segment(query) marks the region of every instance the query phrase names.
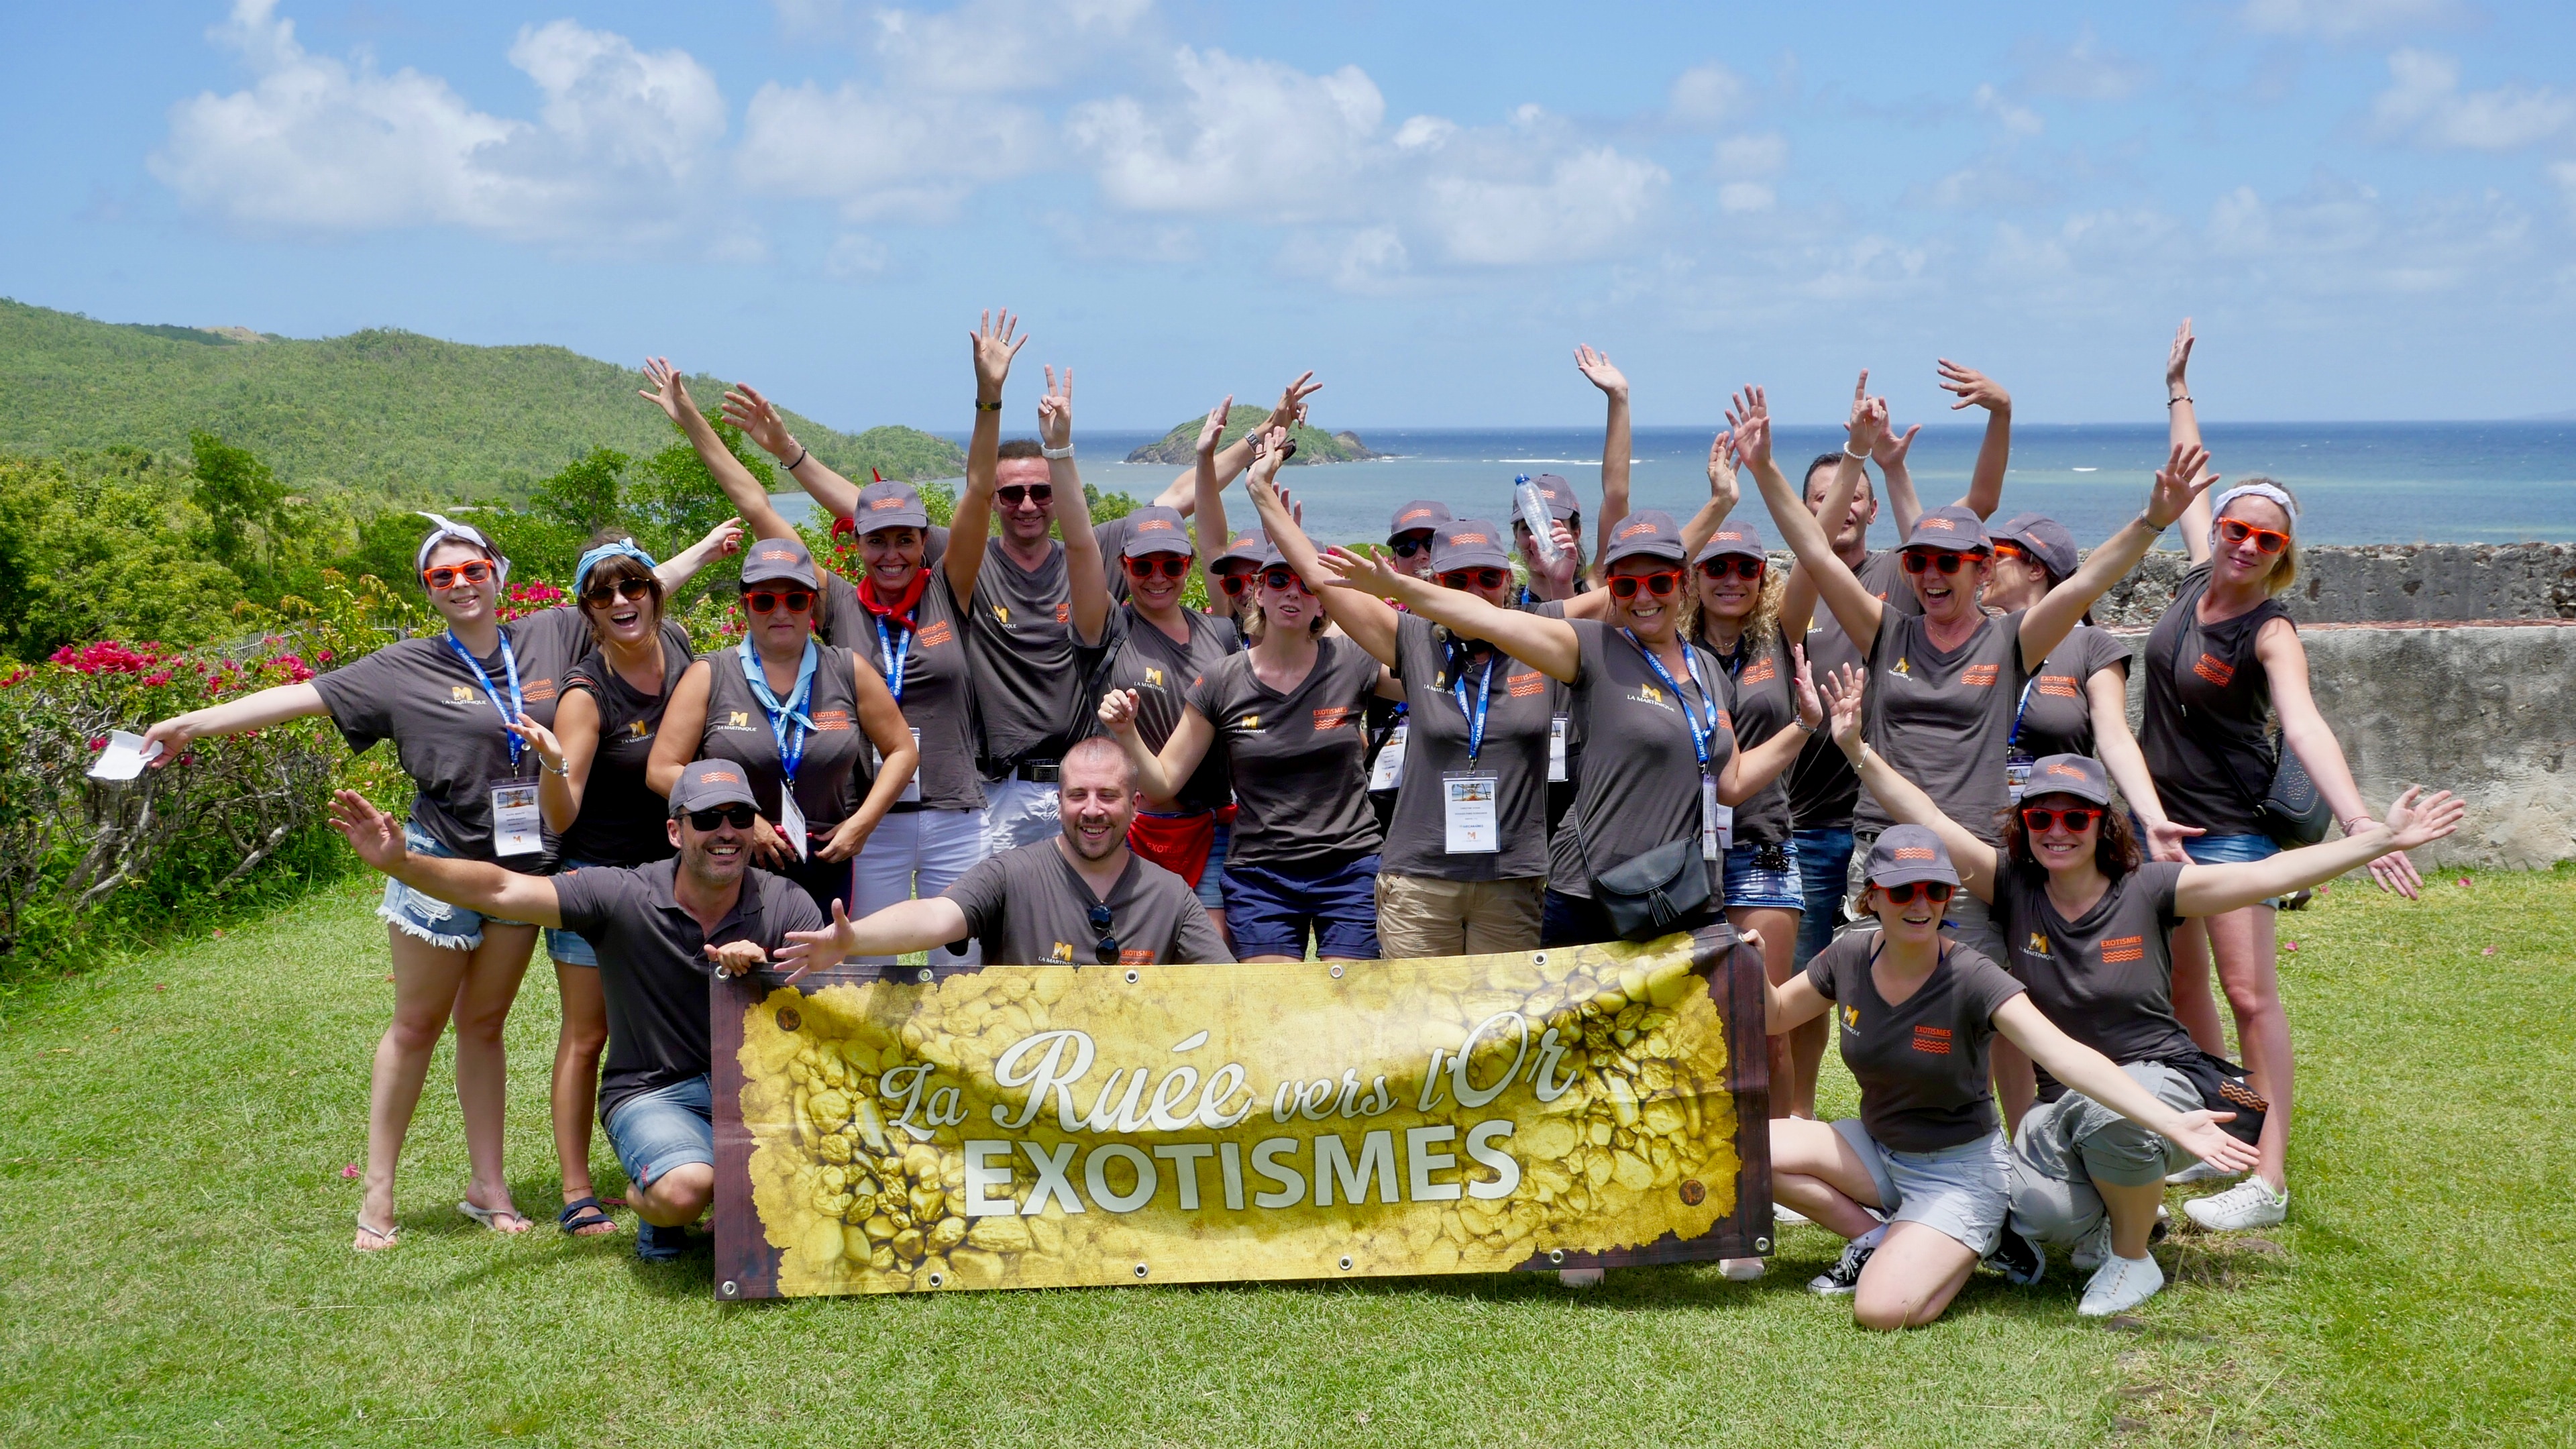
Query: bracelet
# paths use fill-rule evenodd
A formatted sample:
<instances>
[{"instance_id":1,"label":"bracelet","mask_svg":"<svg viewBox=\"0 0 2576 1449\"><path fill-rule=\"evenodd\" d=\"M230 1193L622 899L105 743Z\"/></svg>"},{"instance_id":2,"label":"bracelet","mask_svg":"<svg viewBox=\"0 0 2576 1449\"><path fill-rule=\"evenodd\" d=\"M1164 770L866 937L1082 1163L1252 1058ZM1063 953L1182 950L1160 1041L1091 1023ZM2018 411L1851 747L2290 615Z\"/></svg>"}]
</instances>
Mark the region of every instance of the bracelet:
<instances>
[{"instance_id":1,"label":"bracelet","mask_svg":"<svg viewBox=\"0 0 2576 1449\"><path fill-rule=\"evenodd\" d=\"M973 404L978 411L1000 412L1003 406L1002 402L997 399L988 403L979 399Z\"/></svg>"},{"instance_id":2,"label":"bracelet","mask_svg":"<svg viewBox=\"0 0 2576 1449\"><path fill-rule=\"evenodd\" d=\"M545 764L541 756L541 765L551 773L567 779L569 775L569 764L567 760L560 764Z\"/></svg>"},{"instance_id":3,"label":"bracelet","mask_svg":"<svg viewBox=\"0 0 2576 1449\"><path fill-rule=\"evenodd\" d=\"M1061 448L1041 447L1041 454L1043 458L1053 461L1070 459L1074 453L1074 446L1070 442Z\"/></svg>"},{"instance_id":4,"label":"bracelet","mask_svg":"<svg viewBox=\"0 0 2576 1449\"><path fill-rule=\"evenodd\" d=\"M2179 397L2169 398L2167 405L2169 409L2179 403L2189 403L2194 401L2190 395L2186 394Z\"/></svg>"},{"instance_id":5,"label":"bracelet","mask_svg":"<svg viewBox=\"0 0 2576 1449\"><path fill-rule=\"evenodd\" d=\"M2346 820L2340 821L2338 823L2348 837L2360 833L2354 826L2354 822L2358 821L2369 826L2377 826L2378 822L2372 817L2365 815Z\"/></svg>"},{"instance_id":6,"label":"bracelet","mask_svg":"<svg viewBox=\"0 0 2576 1449\"><path fill-rule=\"evenodd\" d=\"M797 459L785 465L785 469L792 474L810 455L810 450L800 444L800 452Z\"/></svg>"},{"instance_id":7,"label":"bracelet","mask_svg":"<svg viewBox=\"0 0 2576 1449\"><path fill-rule=\"evenodd\" d=\"M1870 460L1871 455L1868 451L1853 452L1848 441L1842 450L1842 454L1845 458L1864 463Z\"/></svg>"}]
</instances>

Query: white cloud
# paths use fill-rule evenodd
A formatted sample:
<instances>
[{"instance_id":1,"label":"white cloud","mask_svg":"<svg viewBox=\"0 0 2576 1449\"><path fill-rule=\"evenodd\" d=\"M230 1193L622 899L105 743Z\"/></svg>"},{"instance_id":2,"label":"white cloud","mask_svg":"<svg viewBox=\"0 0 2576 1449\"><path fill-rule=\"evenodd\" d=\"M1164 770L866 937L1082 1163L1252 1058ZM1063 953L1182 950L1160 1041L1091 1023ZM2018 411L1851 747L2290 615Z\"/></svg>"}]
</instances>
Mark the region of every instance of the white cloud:
<instances>
[{"instance_id":1,"label":"white cloud","mask_svg":"<svg viewBox=\"0 0 2576 1449\"><path fill-rule=\"evenodd\" d=\"M823 269L826 276L836 280L859 280L883 274L893 262L891 251L880 241L864 233L845 233L836 238L824 260Z\"/></svg>"},{"instance_id":2,"label":"white cloud","mask_svg":"<svg viewBox=\"0 0 2576 1449\"><path fill-rule=\"evenodd\" d=\"M1349 212L1348 190L1371 163L1371 141L1384 117L1385 103L1374 82L1355 65L1318 77L1272 61L1239 59L1220 51L1182 48L1173 59L1185 95L1172 105L1152 106L1125 95L1077 106L1066 119L1065 134L1076 148L1092 157L1101 193L1117 207L1156 211L1234 211L1287 221ZM1419 146L1432 132L1409 123L1407 130Z\"/></svg>"},{"instance_id":3,"label":"white cloud","mask_svg":"<svg viewBox=\"0 0 2576 1449\"><path fill-rule=\"evenodd\" d=\"M1557 160L1544 181L1501 181L1454 175L1433 177L1428 185L1429 223L1452 261L1481 266L1511 266L1584 259L1609 251L1658 204L1670 179L1662 167L1604 146Z\"/></svg>"},{"instance_id":4,"label":"white cloud","mask_svg":"<svg viewBox=\"0 0 2576 1449\"><path fill-rule=\"evenodd\" d=\"M2387 58L2392 84L2373 99L2373 130L2384 139L2407 140L2427 147L2502 151L2516 149L2561 133L2576 116L2576 102L2545 87L2533 89L2515 85L2465 94L2459 91L2460 65L2455 58L2415 49L2399 49Z\"/></svg>"},{"instance_id":5,"label":"white cloud","mask_svg":"<svg viewBox=\"0 0 2576 1449\"><path fill-rule=\"evenodd\" d=\"M1775 175L1786 167L1789 149L1786 138L1776 132L1731 137L1718 143L1714 155L1714 166L1718 175L1730 178L1754 178Z\"/></svg>"},{"instance_id":6,"label":"white cloud","mask_svg":"<svg viewBox=\"0 0 2576 1449\"><path fill-rule=\"evenodd\" d=\"M1409 251L1400 233L1392 226L1377 226L1330 234L1303 232L1291 236L1281 249L1278 261L1289 274L1321 279L1339 291L1361 295L1384 295L1411 289L1414 284Z\"/></svg>"},{"instance_id":7,"label":"white cloud","mask_svg":"<svg viewBox=\"0 0 2576 1449\"><path fill-rule=\"evenodd\" d=\"M1776 203L1776 193L1771 185L1759 182L1731 182L1721 186L1718 193L1718 202L1722 211L1732 214L1754 213L1771 210Z\"/></svg>"},{"instance_id":8,"label":"white cloud","mask_svg":"<svg viewBox=\"0 0 2576 1449\"><path fill-rule=\"evenodd\" d=\"M1993 84L1980 84L1973 96L1973 104L1978 113L1993 116L2010 136L2036 136L2044 131L2044 121L2035 112L2005 97Z\"/></svg>"},{"instance_id":9,"label":"white cloud","mask_svg":"<svg viewBox=\"0 0 2576 1449\"><path fill-rule=\"evenodd\" d=\"M792 87L765 84L749 104L734 175L756 193L837 201L844 215L856 220L890 216L922 220L946 219L976 186L1030 171L1049 156L1051 144L1044 121L1034 110L1011 104L889 94L878 88L847 83L827 92L811 82Z\"/></svg>"},{"instance_id":10,"label":"white cloud","mask_svg":"<svg viewBox=\"0 0 2576 1449\"><path fill-rule=\"evenodd\" d=\"M2021 88L2028 92L2093 102L2114 102L2128 98L2144 86L2152 74L2144 64L2102 45L2089 24L2068 45L2056 45L2033 38L2015 45L2013 55L2022 72Z\"/></svg>"},{"instance_id":11,"label":"white cloud","mask_svg":"<svg viewBox=\"0 0 2576 1449\"><path fill-rule=\"evenodd\" d=\"M2462 13L2457 0L2247 0L2240 13L2241 22L2256 32L2287 35L2311 35L2331 40L2341 40L2382 31L2450 22Z\"/></svg>"},{"instance_id":12,"label":"white cloud","mask_svg":"<svg viewBox=\"0 0 2576 1449\"><path fill-rule=\"evenodd\" d=\"M1721 63L1709 62L1682 72L1670 85L1667 108L1671 120L1684 125L1714 125L1732 118L1749 104L1749 86L1737 73Z\"/></svg>"},{"instance_id":13,"label":"white cloud","mask_svg":"<svg viewBox=\"0 0 2576 1449\"><path fill-rule=\"evenodd\" d=\"M1153 0L971 0L939 14L891 8L875 12L874 48L892 82L903 90L969 94L1044 88L1070 78L1100 54L1129 39L1150 9Z\"/></svg>"},{"instance_id":14,"label":"white cloud","mask_svg":"<svg viewBox=\"0 0 2576 1449\"><path fill-rule=\"evenodd\" d=\"M728 249L746 246L742 233L705 220L694 194L723 135L726 111L711 75L684 51L641 52L623 37L561 21L522 31L508 58L535 82L545 99L537 122L490 115L472 108L441 79L406 68L386 76L362 55L354 64L304 51L271 0L238 0L230 18L211 35L237 52L255 77L252 88L221 96L206 92L172 107L169 136L149 168L187 204L250 230L331 234L421 225L459 226L519 240L633 242L691 229L714 230Z\"/></svg>"}]
</instances>

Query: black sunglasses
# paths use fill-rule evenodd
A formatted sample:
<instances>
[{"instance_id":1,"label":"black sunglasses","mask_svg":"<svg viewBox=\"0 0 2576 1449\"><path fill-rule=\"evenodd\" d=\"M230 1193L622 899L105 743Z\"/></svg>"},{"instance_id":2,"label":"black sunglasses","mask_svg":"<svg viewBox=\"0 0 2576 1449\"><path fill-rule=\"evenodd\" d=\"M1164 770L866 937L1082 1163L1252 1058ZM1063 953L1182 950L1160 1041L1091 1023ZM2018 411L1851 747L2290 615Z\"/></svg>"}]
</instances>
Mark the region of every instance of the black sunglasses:
<instances>
[{"instance_id":1,"label":"black sunglasses","mask_svg":"<svg viewBox=\"0 0 2576 1449\"><path fill-rule=\"evenodd\" d=\"M1749 581L1760 579L1766 571L1767 560L1739 555L1731 555L1708 559L1697 565L1701 574L1711 581L1721 580L1732 574Z\"/></svg>"},{"instance_id":2,"label":"black sunglasses","mask_svg":"<svg viewBox=\"0 0 2576 1449\"><path fill-rule=\"evenodd\" d=\"M1499 587L1507 575L1504 569L1491 566L1483 566L1473 569L1455 570L1437 575L1437 582L1446 589L1465 590L1472 583L1476 588L1491 589Z\"/></svg>"},{"instance_id":3,"label":"black sunglasses","mask_svg":"<svg viewBox=\"0 0 2576 1449\"><path fill-rule=\"evenodd\" d=\"M738 830L748 830L754 827L759 818L757 810L750 804L736 803L724 806L687 812L687 819L692 827L701 832L712 832L724 824Z\"/></svg>"},{"instance_id":4,"label":"black sunglasses","mask_svg":"<svg viewBox=\"0 0 2576 1449\"><path fill-rule=\"evenodd\" d=\"M1956 887L1944 882L1913 882L1896 885L1883 885L1878 887L1890 902L1901 905L1911 904L1919 890L1932 904L1944 903L1951 899Z\"/></svg>"},{"instance_id":5,"label":"black sunglasses","mask_svg":"<svg viewBox=\"0 0 2576 1449\"><path fill-rule=\"evenodd\" d=\"M1009 485L998 487L995 491L995 496L1005 507L1016 508L1020 506L1024 497L1042 507L1050 504L1052 500L1052 485Z\"/></svg>"},{"instance_id":6,"label":"black sunglasses","mask_svg":"<svg viewBox=\"0 0 2576 1449\"><path fill-rule=\"evenodd\" d=\"M1152 555L1144 557L1130 557L1124 560L1125 571L1133 578L1141 580L1159 576L1168 579L1182 579L1186 577L1192 562L1187 556L1165 555Z\"/></svg>"},{"instance_id":7,"label":"black sunglasses","mask_svg":"<svg viewBox=\"0 0 2576 1449\"><path fill-rule=\"evenodd\" d=\"M651 591L651 584L645 579L629 577L613 582L604 581L588 588L581 596L583 604L598 607L605 606L620 598L631 601L646 597Z\"/></svg>"},{"instance_id":8,"label":"black sunglasses","mask_svg":"<svg viewBox=\"0 0 2576 1449\"><path fill-rule=\"evenodd\" d=\"M1111 908L1105 904L1094 904L1088 911L1089 926L1100 935L1095 944L1095 960L1103 964L1114 964L1121 959L1121 942L1110 932L1113 916Z\"/></svg>"},{"instance_id":9,"label":"black sunglasses","mask_svg":"<svg viewBox=\"0 0 2576 1449\"><path fill-rule=\"evenodd\" d=\"M1430 548L1432 534L1427 531L1403 534L1390 539L1388 546L1397 557L1409 559Z\"/></svg>"}]
</instances>

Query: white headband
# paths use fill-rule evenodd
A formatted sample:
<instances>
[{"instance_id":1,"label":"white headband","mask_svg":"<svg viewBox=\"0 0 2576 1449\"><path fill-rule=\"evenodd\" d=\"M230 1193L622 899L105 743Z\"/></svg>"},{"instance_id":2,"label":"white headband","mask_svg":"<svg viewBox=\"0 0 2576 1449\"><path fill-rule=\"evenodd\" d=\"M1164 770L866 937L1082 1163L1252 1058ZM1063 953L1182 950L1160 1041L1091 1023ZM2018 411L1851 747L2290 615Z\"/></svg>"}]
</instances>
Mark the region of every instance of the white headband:
<instances>
[{"instance_id":1,"label":"white headband","mask_svg":"<svg viewBox=\"0 0 2576 1449\"><path fill-rule=\"evenodd\" d=\"M2268 483L2257 482L2238 485L2222 493L2213 505L2212 514L2214 521L2236 499L2249 495L2264 498L2277 504L2287 513L2294 528L2299 519L2300 511L2296 502L2285 490Z\"/></svg>"},{"instance_id":2,"label":"white headband","mask_svg":"<svg viewBox=\"0 0 2576 1449\"><path fill-rule=\"evenodd\" d=\"M465 542L478 548L494 561L499 579L505 585L511 563L484 534L471 526L454 522L434 512L419 511L419 515L432 521L435 526L419 547L416 555L415 574L426 570L428 557L439 543L450 540Z\"/></svg>"}]
</instances>

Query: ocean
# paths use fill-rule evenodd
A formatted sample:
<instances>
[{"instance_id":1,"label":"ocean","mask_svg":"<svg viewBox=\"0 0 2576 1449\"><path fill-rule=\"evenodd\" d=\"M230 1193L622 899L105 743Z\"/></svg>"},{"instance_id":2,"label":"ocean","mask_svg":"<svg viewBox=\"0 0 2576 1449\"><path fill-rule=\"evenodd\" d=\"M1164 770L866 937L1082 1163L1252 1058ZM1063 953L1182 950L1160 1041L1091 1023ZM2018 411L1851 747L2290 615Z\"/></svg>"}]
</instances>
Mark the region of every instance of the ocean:
<instances>
[{"instance_id":1,"label":"ocean","mask_svg":"<svg viewBox=\"0 0 2576 1449\"><path fill-rule=\"evenodd\" d=\"M2207 425L2214 465L2228 481L2262 473L2287 485L2303 503L2301 542L2330 544L2576 541L2576 421L2535 422ZM1552 472L1566 477L1588 503L1598 495L1601 435L1598 429L1354 429L1384 460L1287 468L1282 474L1311 535L1329 541L1382 538L1394 508L1412 498L1438 498L1463 516L1502 517L1515 475ZM1998 518L2029 510L2052 514L2089 548L2135 514L2167 449L2162 425L2020 425ZM1714 429L1640 428L1633 436L1632 507L1665 509L1684 519L1706 498L1705 457ZM1954 501L1964 491L1983 432L1980 425L1926 426L1911 450L1909 467L1926 507ZM1083 479L1101 490L1151 498L1178 470L1116 461L1161 434L1101 431L1077 434ZM1794 479L1808 458L1841 445L1839 427L1782 427L1774 449ZM1779 541L1749 476L1741 513ZM1242 528L1251 513L1238 488L1227 492L1229 523ZM803 517L802 494L781 501L791 516ZM1884 521L1873 537L1892 543L1893 531Z\"/></svg>"}]
</instances>

